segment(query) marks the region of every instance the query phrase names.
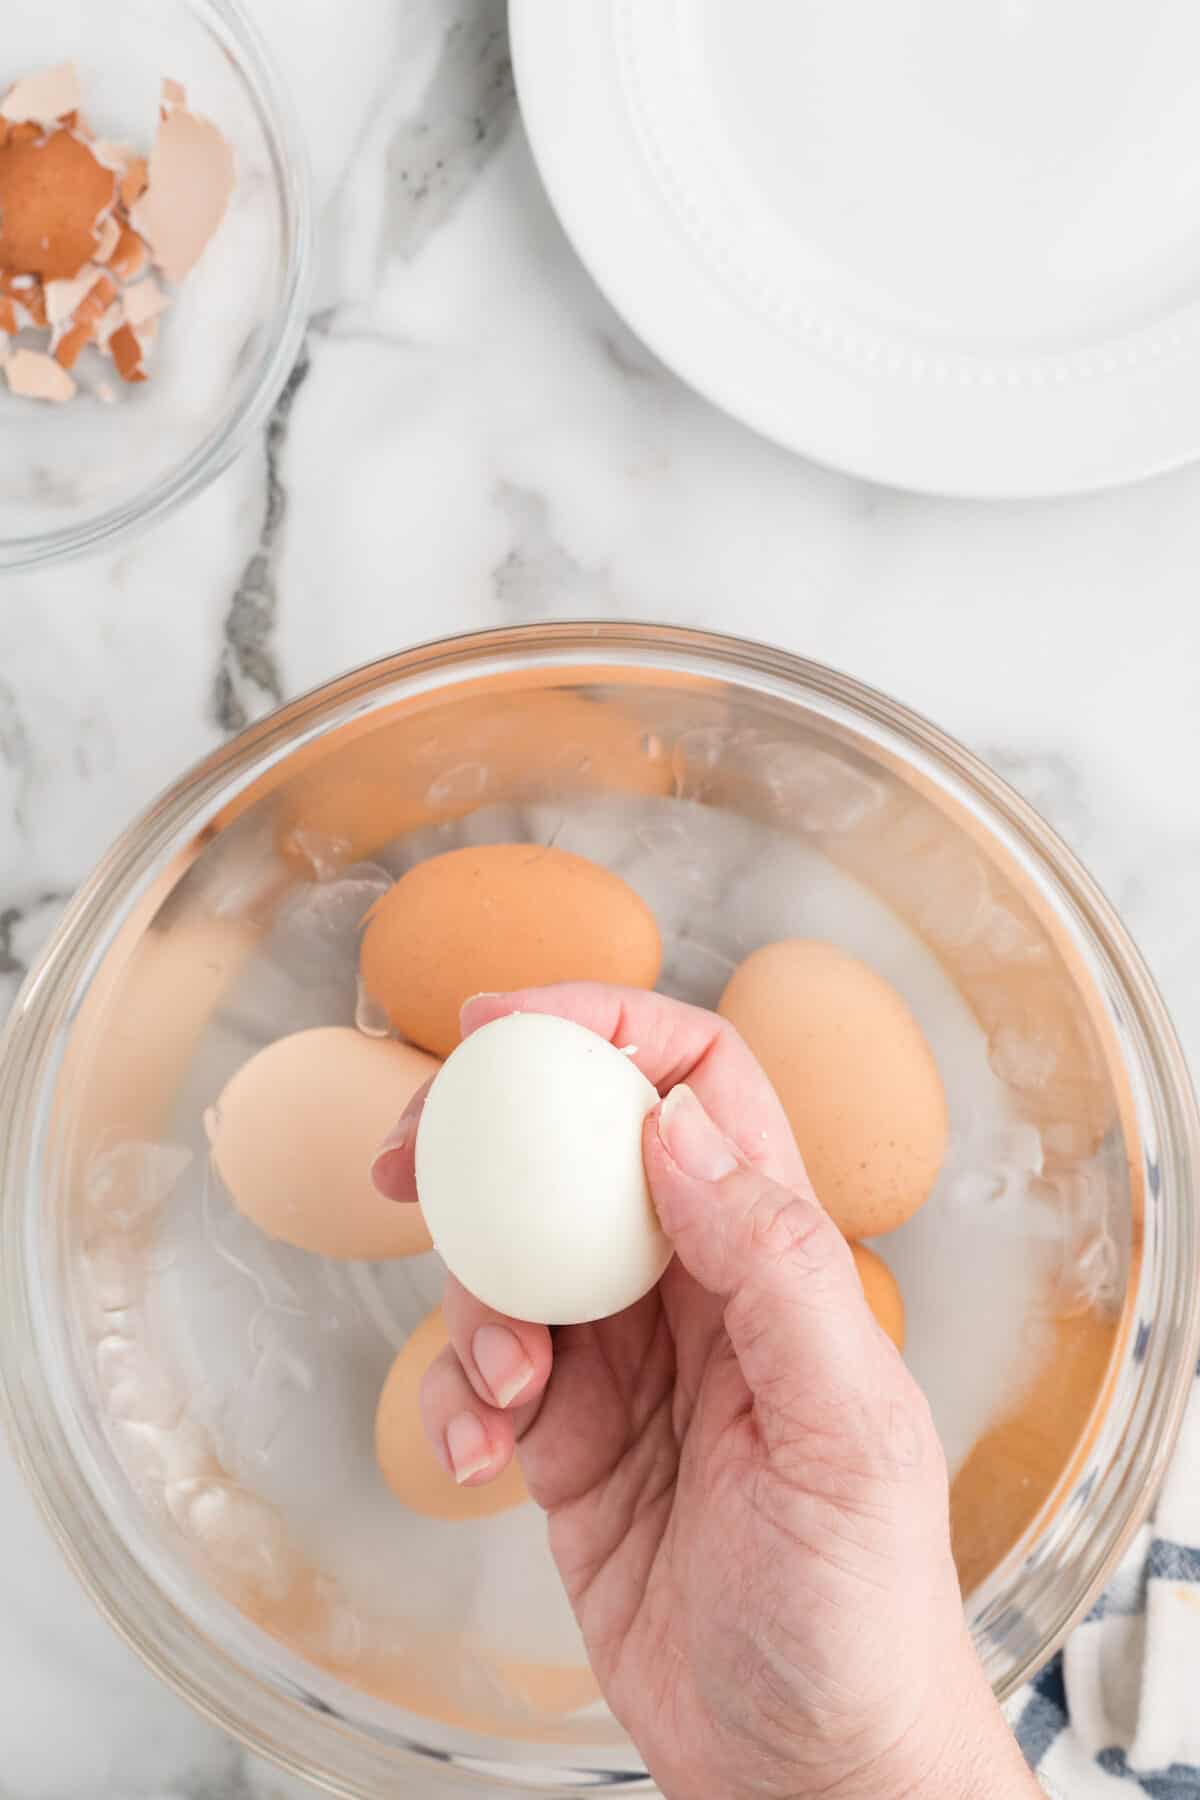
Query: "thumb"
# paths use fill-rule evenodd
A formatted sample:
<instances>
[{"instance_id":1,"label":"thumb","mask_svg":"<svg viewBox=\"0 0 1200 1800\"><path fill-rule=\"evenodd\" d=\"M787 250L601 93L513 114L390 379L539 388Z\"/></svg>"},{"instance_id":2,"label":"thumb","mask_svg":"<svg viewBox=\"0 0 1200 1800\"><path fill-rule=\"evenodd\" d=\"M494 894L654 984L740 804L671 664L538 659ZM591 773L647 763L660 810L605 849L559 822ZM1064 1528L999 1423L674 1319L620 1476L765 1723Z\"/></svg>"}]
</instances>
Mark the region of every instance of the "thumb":
<instances>
[{"instance_id":1,"label":"thumb","mask_svg":"<svg viewBox=\"0 0 1200 1800\"><path fill-rule=\"evenodd\" d=\"M826 1414L843 1428L853 1423L846 1413L875 1415L882 1393L895 1387L895 1356L870 1312L848 1245L807 1184L785 1188L751 1166L718 1128L688 1085L677 1085L647 1120L643 1147L647 1176L660 1221L684 1267L703 1288L725 1301L724 1325L768 1440L793 1441L800 1419L819 1425Z\"/></svg>"}]
</instances>

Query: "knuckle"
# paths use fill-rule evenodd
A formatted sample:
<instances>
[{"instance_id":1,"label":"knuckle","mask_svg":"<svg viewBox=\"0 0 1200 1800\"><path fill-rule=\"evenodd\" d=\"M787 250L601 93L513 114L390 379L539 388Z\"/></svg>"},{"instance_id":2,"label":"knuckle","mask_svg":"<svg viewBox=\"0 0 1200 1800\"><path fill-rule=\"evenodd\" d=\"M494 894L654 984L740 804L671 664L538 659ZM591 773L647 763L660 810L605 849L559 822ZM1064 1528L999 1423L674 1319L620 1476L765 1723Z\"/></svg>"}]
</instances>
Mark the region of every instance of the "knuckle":
<instances>
[{"instance_id":1,"label":"knuckle","mask_svg":"<svg viewBox=\"0 0 1200 1800\"><path fill-rule=\"evenodd\" d=\"M768 1187L753 1200L748 1220L750 1247L756 1258L807 1274L839 1269L850 1257L844 1241L829 1217L814 1200L800 1193Z\"/></svg>"},{"instance_id":2,"label":"knuckle","mask_svg":"<svg viewBox=\"0 0 1200 1800\"><path fill-rule=\"evenodd\" d=\"M447 1346L431 1362L422 1379L419 1392L419 1403L422 1415L428 1419L438 1420L449 1396L459 1390L465 1378L458 1355L452 1346Z\"/></svg>"}]
</instances>

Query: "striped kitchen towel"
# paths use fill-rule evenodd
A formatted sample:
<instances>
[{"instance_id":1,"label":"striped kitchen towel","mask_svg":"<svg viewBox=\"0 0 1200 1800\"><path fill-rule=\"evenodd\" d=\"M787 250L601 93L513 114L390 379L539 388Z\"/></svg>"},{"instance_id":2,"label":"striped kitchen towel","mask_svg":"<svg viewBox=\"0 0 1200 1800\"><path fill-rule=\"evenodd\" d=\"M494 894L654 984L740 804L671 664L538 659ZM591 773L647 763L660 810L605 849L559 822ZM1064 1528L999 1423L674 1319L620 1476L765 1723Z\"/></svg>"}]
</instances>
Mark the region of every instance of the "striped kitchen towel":
<instances>
[{"instance_id":1,"label":"striped kitchen towel","mask_svg":"<svg viewBox=\"0 0 1200 1800\"><path fill-rule=\"evenodd\" d=\"M1058 1800L1132 1800L1139 1789L1156 1800L1200 1800L1200 1371L1183 1430L1152 1521L1138 1533L1112 1583L1063 1649L1032 1683L1008 1702L1008 1718L1046 1793Z\"/></svg>"}]
</instances>

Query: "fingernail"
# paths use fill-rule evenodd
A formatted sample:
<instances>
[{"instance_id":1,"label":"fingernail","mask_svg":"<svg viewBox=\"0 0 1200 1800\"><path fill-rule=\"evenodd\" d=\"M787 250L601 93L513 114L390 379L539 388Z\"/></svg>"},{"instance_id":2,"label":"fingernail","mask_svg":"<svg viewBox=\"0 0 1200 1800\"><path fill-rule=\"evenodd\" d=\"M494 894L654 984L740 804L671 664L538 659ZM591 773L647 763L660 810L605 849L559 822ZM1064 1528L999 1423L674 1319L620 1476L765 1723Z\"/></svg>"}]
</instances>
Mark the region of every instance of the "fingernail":
<instances>
[{"instance_id":1,"label":"fingernail","mask_svg":"<svg viewBox=\"0 0 1200 1800\"><path fill-rule=\"evenodd\" d=\"M396 1128L389 1133L371 1158L371 1183L387 1202L392 1198L392 1184L389 1180L389 1164L398 1152L408 1147L408 1139L412 1138L412 1120L401 1120Z\"/></svg>"},{"instance_id":2,"label":"fingernail","mask_svg":"<svg viewBox=\"0 0 1200 1800\"><path fill-rule=\"evenodd\" d=\"M679 1084L668 1093L659 1110L658 1127L660 1138L669 1156L685 1174L695 1179L713 1182L723 1179L738 1167L738 1160L727 1140L710 1118L688 1084Z\"/></svg>"},{"instance_id":3,"label":"fingernail","mask_svg":"<svg viewBox=\"0 0 1200 1800\"><path fill-rule=\"evenodd\" d=\"M470 1413L462 1413L451 1419L446 1429L446 1449L456 1482L462 1484L484 1470L492 1459L485 1430L478 1418Z\"/></svg>"},{"instance_id":4,"label":"fingernail","mask_svg":"<svg viewBox=\"0 0 1200 1800\"><path fill-rule=\"evenodd\" d=\"M409 1108L402 1116L380 1145L372 1159L369 1172L372 1183L385 1198L392 1197L386 1177L389 1159L407 1148L414 1132L417 1116L415 1109Z\"/></svg>"},{"instance_id":5,"label":"fingernail","mask_svg":"<svg viewBox=\"0 0 1200 1800\"><path fill-rule=\"evenodd\" d=\"M459 1011L460 1025L468 1009L479 1001L502 999L503 995L498 992L482 991L472 995L462 1003Z\"/></svg>"},{"instance_id":6,"label":"fingernail","mask_svg":"<svg viewBox=\"0 0 1200 1800\"><path fill-rule=\"evenodd\" d=\"M516 1335L504 1325L488 1324L478 1328L472 1339L472 1352L477 1369L489 1389L495 1404L502 1409L508 1407L527 1387L533 1374L533 1365Z\"/></svg>"},{"instance_id":7,"label":"fingernail","mask_svg":"<svg viewBox=\"0 0 1200 1800\"><path fill-rule=\"evenodd\" d=\"M383 1140L376 1154L380 1156L406 1147L411 1137L414 1123L414 1115L407 1109L398 1122Z\"/></svg>"}]
</instances>

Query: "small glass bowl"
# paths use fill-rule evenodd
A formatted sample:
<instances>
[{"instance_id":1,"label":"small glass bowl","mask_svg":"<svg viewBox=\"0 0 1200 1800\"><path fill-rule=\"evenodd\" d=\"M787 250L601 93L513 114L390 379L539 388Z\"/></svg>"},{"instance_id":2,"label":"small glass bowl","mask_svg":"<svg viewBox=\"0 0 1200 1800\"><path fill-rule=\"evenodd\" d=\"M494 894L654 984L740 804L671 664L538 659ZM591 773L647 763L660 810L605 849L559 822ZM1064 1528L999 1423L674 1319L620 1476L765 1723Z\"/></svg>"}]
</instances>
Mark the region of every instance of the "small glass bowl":
<instances>
[{"instance_id":1,"label":"small glass bowl","mask_svg":"<svg viewBox=\"0 0 1200 1800\"><path fill-rule=\"evenodd\" d=\"M217 476L262 424L288 378L303 332L309 281L311 213L307 157L291 105L256 31L235 0L61 0L13 0L5 9L0 89L36 70L70 59L79 70L85 113L96 135L148 150L156 127L161 81L170 77L185 85L190 106L215 123L235 150L235 189L224 221L163 319L148 381L130 388L112 373L110 404L82 391L62 406L14 397L0 377L0 569L31 567L90 550L166 515Z\"/></svg>"},{"instance_id":2,"label":"small glass bowl","mask_svg":"<svg viewBox=\"0 0 1200 1800\"><path fill-rule=\"evenodd\" d=\"M431 1586L436 1626L348 1612L330 1569L291 1558L298 1515L268 1508L204 1422L208 1348L250 1344L224 1313L181 1402L169 1353L159 1356L146 1298L164 1273L174 1281L162 1317L185 1314L204 1268L194 1231L181 1254L151 1154L174 1154L222 1086L207 1048L241 1063L246 1030L272 1035L280 965L269 951L267 988L247 977L281 919L379 857L417 860L484 828L544 844L585 822L601 831L592 854L663 893L664 989L713 1005L733 962L764 939L764 912L813 892L812 852L883 903L932 954L986 1034L987 1061L1043 1150L1037 1231L1014 1229L999 1192L978 1190L991 1156L962 1165L953 1204L987 1219L989 1254L1013 1243L1054 1278L1021 1312L1002 1315L1003 1348L1032 1334L1040 1372L1017 1409L976 1443L953 1477L951 1512L969 1630L1000 1697L1031 1677L1093 1601L1148 1508L1176 1437L1200 1348L1200 1125L1184 1062L1161 1001L1130 938L1084 871L1035 813L974 758L915 715L849 678L761 645L683 630L588 623L506 630L425 646L341 678L265 720L185 775L125 834L81 893L22 991L0 1044L0 1407L22 1466L68 1557L103 1611L161 1677L246 1743L334 1793L370 1800L424 1787L566 1794L651 1791L633 1749L575 1693L532 1700L512 1604L498 1649L449 1622L462 1556L455 1524L387 1582L371 1564L370 1602ZM244 1436L255 1456L285 1423L299 1430L306 1471L326 1466L309 1448L310 1373L331 1363L327 1283L320 1304L287 1296L292 1383ZM925 1383L951 1365L954 1322L979 1325L934 1216L935 1304L910 1310L910 1367L926 1334ZM385 1336L394 1320L378 1266L361 1265L353 1293ZM239 1239L231 1263L243 1288L259 1280ZM375 1479L367 1427L354 1468ZM300 966L308 995L317 957L307 937ZM257 1390L250 1362L232 1365L241 1391ZM352 958L338 1004L354 1015ZM991 1366L981 1337L965 1362ZM185 1194L184 1220L210 1217Z\"/></svg>"}]
</instances>

